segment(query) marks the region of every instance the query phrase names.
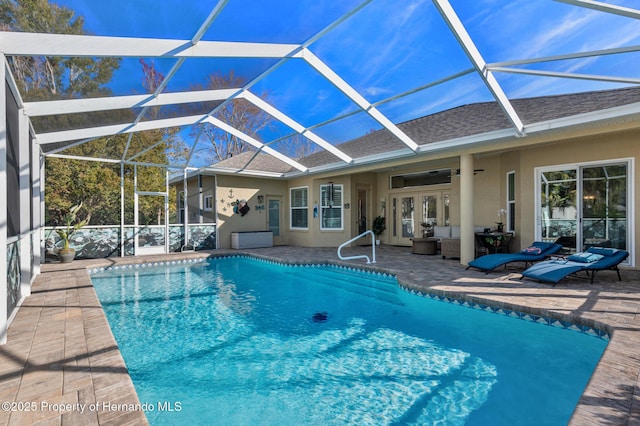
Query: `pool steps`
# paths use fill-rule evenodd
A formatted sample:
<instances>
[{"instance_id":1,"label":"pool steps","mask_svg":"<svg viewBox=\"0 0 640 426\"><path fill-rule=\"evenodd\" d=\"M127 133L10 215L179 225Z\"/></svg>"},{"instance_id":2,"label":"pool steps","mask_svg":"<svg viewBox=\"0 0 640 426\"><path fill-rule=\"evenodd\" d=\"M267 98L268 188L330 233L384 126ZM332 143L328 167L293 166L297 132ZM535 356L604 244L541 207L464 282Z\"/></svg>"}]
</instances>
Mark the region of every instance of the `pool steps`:
<instances>
[{"instance_id":1,"label":"pool steps","mask_svg":"<svg viewBox=\"0 0 640 426\"><path fill-rule=\"evenodd\" d=\"M399 288L412 294L433 299L439 301L455 304L474 309L478 309L493 313L527 321L531 321L545 325L562 328L586 334L609 341L610 335L606 331L585 325L576 324L571 322L503 308L439 295L413 289L398 283ZM324 263L312 264L288 263L261 257L243 254L226 255L178 260L129 264L89 269L89 275L110 270L115 270L187 265L204 263L218 258L241 257L251 259L256 261L290 266L295 270L296 268L323 267L330 266L338 271L352 271L363 272L372 276L395 277L391 274L354 267Z\"/></svg>"}]
</instances>

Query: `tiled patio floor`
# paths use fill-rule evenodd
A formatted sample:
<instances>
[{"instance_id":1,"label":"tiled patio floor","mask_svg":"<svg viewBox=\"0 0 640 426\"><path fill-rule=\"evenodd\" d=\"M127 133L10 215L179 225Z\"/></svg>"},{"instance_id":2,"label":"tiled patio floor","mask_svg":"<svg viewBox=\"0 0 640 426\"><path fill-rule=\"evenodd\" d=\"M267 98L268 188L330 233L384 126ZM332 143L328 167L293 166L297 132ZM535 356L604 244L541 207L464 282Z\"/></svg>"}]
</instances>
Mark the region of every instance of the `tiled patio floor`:
<instances>
[{"instance_id":1,"label":"tiled patio floor","mask_svg":"<svg viewBox=\"0 0 640 426\"><path fill-rule=\"evenodd\" d=\"M144 414L136 408L139 400L85 269L124 263L136 263L238 252L230 250L217 251L142 257L76 261L70 265L46 264L34 284L31 296L25 300L9 329L8 343L0 347L0 402L5 403L0 413L0 424L25 425L109 425L146 424ZM504 269L488 274L465 269L455 260L411 254L410 248L383 246L377 249L377 264L367 265L364 260L338 261L335 249L309 249L297 247L280 247L246 250L253 255L291 262L322 262L347 263L394 273L404 286L554 318L564 319L605 329L612 334L611 340L573 416L573 425L603 425L640 424L639 376L640 372L640 271L622 271L623 281L619 283L614 272L604 272L598 275L596 285L575 277L554 287L521 279L517 268ZM349 248L345 254L370 253L371 247Z\"/></svg>"}]
</instances>

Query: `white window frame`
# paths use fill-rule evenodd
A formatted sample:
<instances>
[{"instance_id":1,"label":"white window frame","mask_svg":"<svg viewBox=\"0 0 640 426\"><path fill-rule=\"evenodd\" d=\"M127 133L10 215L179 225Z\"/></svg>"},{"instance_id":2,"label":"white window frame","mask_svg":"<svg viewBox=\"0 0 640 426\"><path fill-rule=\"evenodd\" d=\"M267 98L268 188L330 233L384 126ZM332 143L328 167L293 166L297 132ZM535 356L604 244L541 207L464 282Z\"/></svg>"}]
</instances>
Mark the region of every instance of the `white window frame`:
<instances>
[{"instance_id":1,"label":"white window frame","mask_svg":"<svg viewBox=\"0 0 640 426\"><path fill-rule=\"evenodd\" d=\"M205 195L203 199L203 204L205 212L206 211L213 211L213 195Z\"/></svg>"},{"instance_id":2,"label":"white window frame","mask_svg":"<svg viewBox=\"0 0 640 426\"><path fill-rule=\"evenodd\" d=\"M186 200L185 195L185 191L183 190L178 192L178 198L177 202L178 206L178 219L179 223L184 223L188 220L185 216L185 206Z\"/></svg>"},{"instance_id":3,"label":"white window frame","mask_svg":"<svg viewBox=\"0 0 640 426\"><path fill-rule=\"evenodd\" d=\"M344 185L340 184L321 184L320 187L320 203L319 207L320 231L344 231L344 210L343 206L344 194ZM340 209L340 214L339 216L340 220L340 227L323 227L323 211L327 209ZM335 191L335 188L340 188L340 201L332 205L324 205L322 195L323 188L330 187L333 185Z\"/></svg>"},{"instance_id":4,"label":"white window frame","mask_svg":"<svg viewBox=\"0 0 640 426\"><path fill-rule=\"evenodd\" d=\"M535 201L534 224L535 240L542 240L542 230L541 226L542 220L540 216L541 194L541 190L540 175L545 172L551 171L571 169L579 169L583 167L604 166L611 164L627 163L627 243L627 250L630 254L626 261L621 264L635 267L635 205L633 201L635 190L635 159L631 157L629 158L610 159L604 160L552 165L534 168L534 181ZM579 174L577 179L578 201L582 192L582 184ZM577 210L581 211L582 206L578 203Z\"/></svg>"},{"instance_id":5,"label":"white window frame","mask_svg":"<svg viewBox=\"0 0 640 426\"><path fill-rule=\"evenodd\" d=\"M513 223L515 220L516 196L516 175L515 171L510 171L506 173L506 231L511 232L515 232L515 223ZM513 199L510 199L510 176L513 176ZM513 221L510 213L512 205L514 209L514 216Z\"/></svg>"},{"instance_id":6,"label":"white window frame","mask_svg":"<svg viewBox=\"0 0 640 426\"><path fill-rule=\"evenodd\" d=\"M308 212L309 210L309 190L308 186L300 186L298 187L293 187L289 188L289 202L290 218L289 222L290 230L308 230L309 216ZM305 210L307 219L307 226L305 227L294 226L293 221L293 210ZM306 190L306 204L303 206L293 206L293 200L294 198L292 194L294 190Z\"/></svg>"}]
</instances>

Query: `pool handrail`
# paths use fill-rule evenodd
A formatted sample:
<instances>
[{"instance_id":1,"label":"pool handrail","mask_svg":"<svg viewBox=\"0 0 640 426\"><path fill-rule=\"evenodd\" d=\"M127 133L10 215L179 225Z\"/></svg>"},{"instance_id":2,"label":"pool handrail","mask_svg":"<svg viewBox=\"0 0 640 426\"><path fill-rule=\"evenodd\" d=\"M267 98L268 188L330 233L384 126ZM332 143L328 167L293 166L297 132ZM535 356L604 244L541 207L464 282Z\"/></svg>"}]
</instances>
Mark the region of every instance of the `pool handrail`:
<instances>
[{"instance_id":1,"label":"pool handrail","mask_svg":"<svg viewBox=\"0 0 640 426\"><path fill-rule=\"evenodd\" d=\"M367 230L359 235L345 242L338 247L337 254L340 260L350 260L354 259L363 258L367 259L368 264L372 263L376 263L375 248L375 235L372 230ZM363 237L368 234L371 234L372 238L372 260L366 255L359 255L343 257L341 253L342 248L358 239Z\"/></svg>"}]
</instances>

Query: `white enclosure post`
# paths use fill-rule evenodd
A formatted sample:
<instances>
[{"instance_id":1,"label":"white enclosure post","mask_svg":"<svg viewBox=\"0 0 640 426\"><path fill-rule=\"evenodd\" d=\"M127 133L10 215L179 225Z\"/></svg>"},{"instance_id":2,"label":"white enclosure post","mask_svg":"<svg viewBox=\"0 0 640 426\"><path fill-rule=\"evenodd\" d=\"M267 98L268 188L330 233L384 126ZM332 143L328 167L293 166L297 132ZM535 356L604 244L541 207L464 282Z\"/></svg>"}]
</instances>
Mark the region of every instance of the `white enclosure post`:
<instances>
[{"instance_id":1,"label":"white enclosure post","mask_svg":"<svg viewBox=\"0 0 640 426\"><path fill-rule=\"evenodd\" d=\"M168 196L169 192L169 172L167 167L165 170L165 185L164 208L165 230L165 253L170 253L170 243L169 210L169 206L168 202L169 198Z\"/></svg>"},{"instance_id":2,"label":"white enclosure post","mask_svg":"<svg viewBox=\"0 0 640 426\"><path fill-rule=\"evenodd\" d=\"M460 245L461 249L460 258L460 262L465 265L474 259L475 250L474 249L475 240L473 223L474 219L474 211L473 207L474 203L473 180L474 173L473 158L471 154L464 154L460 156L460 228L461 232L460 239Z\"/></svg>"},{"instance_id":3,"label":"white enclosure post","mask_svg":"<svg viewBox=\"0 0 640 426\"><path fill-rule=\"evenodd\" d=\"M138 204L137 178L137 165L134 165L134 226L134 255L139 255L138 242L138 236L139 230L138 225L139 221Z\"/></svg>"},{"instance_id":4,"label":"white enclosure post","mask_svg":"<svg viewBox=\"0 0 640 426\"><path fill-rule=\"evenodd\" d=\"M120 256L123 257L125 256L125 244L126 240L125 229L125 200L124 169L124 162L121 162L120 165L120 226Z\"/></svg>"},{"instance_id":5,"label":"white enclosure post","mask_svg":"<svg viewBox=\"0 0 640 426\"><path fill-rule=\"evenodd\" d=\"M184 235L185 236L184 245L189 245L189 221L188 201L187 203L188 197L188 191L187 172L186 167L183 171L183 196L182 200L178 200L178 207L180 207L180 202L182 202L183 213L183 217Z\"/></svg>"},{"instance_id":6,"label":"white enclosure post","mask_svg":"<svg viewBox=\"0 0 640 426\"><path fill-rule=\"evenodd\" d=\"M7 273L7 211L6 207L7 203L7 174L6 176L7 163L6 159L7 153L7 144L6 91L5 76L6 64L4 55L0 55L0 60L0 93L0 207L0 243L0 344L6 343L7 337L8 320L7 297Z\"/></svg>"},{"instance_id":7,"label":"white enclosure post","mask_svg":"<svg viewBox=\"0 0 640 426\"><path fill-rule=\"evenodd\" d=\"M20 298L30 295L31 275L31 258L32 244L31 231L32 227L31 218L30 173L30 162L29 121L27 117L24 113L24 108L19 108L18 113L18 136L19 146L18 151L19 179L19 211L20 219L19 223L20 243Z\"/></svg>"},{"instance_id":8,"label":"white enclosure post","mask_svg":"<svg viewBox=\"0 0 640 426\"><path fill-rule=\"evenodd\" d=\"M44 196L42 181L44 169L44 157L40 156L39 148L35 140L27 127L27 134L29 139L29 143L31 147L31 185L32 189L31 198L31 205L33 221L32 235L36 237L33 249L33 269L34 275L32 278L32 283L35 276L40 275L40 268L41 262L44 262L43 238L42 229L43 231L44 209L43 210L44 201L43 194Z\"/></svg>"}]
</instances>

